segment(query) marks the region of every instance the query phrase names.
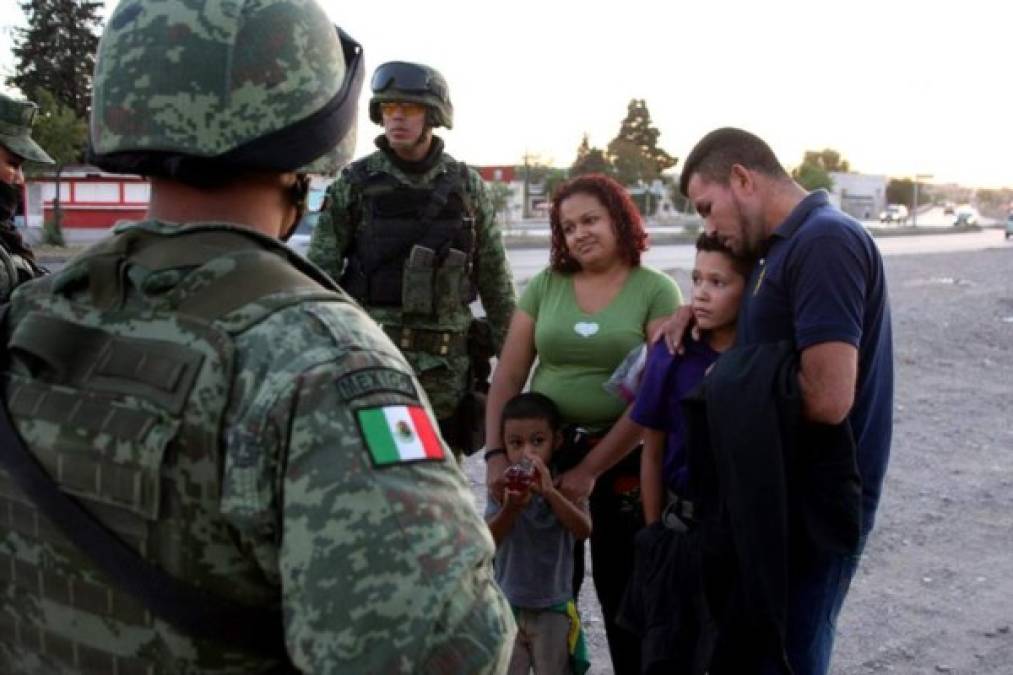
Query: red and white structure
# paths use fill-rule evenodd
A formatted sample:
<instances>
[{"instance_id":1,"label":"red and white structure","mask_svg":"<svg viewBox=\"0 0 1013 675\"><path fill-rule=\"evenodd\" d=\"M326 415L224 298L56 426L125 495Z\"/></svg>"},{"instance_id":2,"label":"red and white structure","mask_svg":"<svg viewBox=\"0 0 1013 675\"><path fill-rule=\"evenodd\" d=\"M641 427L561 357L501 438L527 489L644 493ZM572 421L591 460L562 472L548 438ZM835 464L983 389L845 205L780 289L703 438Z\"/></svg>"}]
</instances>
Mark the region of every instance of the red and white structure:
<instances>
[{"instance_id":1,"label":"red and white structure","mask_svg":"<svg viewBox=\"0 0 1013 675\"><path fill-rule=\"evenodd\" d=\"M31 227L41 227L46 220L52 218L58 193L63 227L97 230L106 230L118 221L128 219L141 219L146 212L150 196L150 185L147 179L139 176L106 173L95 167L80 165L67 165L58 177L54 172L26 178L24 199L26 226Z\"/></svg>"}]
</instances>

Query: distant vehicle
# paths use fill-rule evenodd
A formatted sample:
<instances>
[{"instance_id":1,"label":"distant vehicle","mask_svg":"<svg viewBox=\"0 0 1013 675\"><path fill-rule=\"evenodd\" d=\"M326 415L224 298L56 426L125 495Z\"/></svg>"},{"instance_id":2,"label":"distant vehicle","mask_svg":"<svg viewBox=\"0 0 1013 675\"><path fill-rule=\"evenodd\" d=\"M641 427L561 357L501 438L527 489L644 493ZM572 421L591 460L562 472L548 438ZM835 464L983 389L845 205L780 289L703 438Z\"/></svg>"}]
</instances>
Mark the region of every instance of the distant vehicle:
<instances>
[{"instance_id":1,"label":"distant vehicle","mask_svg":"<svg viewBox=\"0 0 1013 675\"><path fill-rule=\"evenodd\" d=\"M953 226L973 226L978 224L978 216L972 207L962 207L956 210L956 219Z\"/></svg>"},{"instance_id":2,"label":"distant vehicle","mask_svg":"<svg viewBox=\"0 0 1013 675\"><path fill-rule=\"evenodd\" d=\"M1013 237L1013 211L1007 217L1006 221L1005 230L1005 238L1008 239Z\"/></svg>"},{"instance_id":3,"label":"distant vehicle","mask_svg":"<svg viewBox=\"0 0 1013 675\"><path fill-rule=\"evenodd\" d=\"M887 223L906 224L908 217L908 210L906 206L897 204L889 204L886 208L880 215L879 219L881 223Z\"/></svg>"},{"instance_id":4,"label":"distant vehicle","mask_svg":"<svg viewBox=\"0 0 1013 675\"><path fill-rule=\"evenodd\" d=\"M319 219L326 195L327 185L311 187L307 200L307 211L303 216L292 235L287 242L288 247L304 257L307 253L313 231Z\"/></svg>"},{"instance_id":5,"label":"distant vehicle","mask_svg":"<svg viewBox=\"0 0 1013 675\"><path fill-rule=\"evenodd\" d=\"M943 211L944 215L953 215L955 211L955 205L951 202L947 202L943 207Z\"/></svg>"}]
</instances>

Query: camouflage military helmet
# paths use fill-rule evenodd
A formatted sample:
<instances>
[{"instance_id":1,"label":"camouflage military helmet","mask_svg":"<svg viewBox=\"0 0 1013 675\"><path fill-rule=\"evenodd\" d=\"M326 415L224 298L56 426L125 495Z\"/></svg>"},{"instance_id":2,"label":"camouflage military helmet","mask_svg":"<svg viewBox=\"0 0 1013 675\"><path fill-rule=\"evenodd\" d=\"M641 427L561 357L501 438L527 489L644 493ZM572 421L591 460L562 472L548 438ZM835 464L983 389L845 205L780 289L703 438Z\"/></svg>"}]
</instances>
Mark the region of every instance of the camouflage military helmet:
<instances>
[{"instance_id":1,"label":"camouflage military helmet","mask_svg":"<svg viewBox=\"0 0 1013 675\"><path fill-rule=\"evenodd\" d=\"M38 110L38 105L29 101L19 101L0 93L0 144L12 153L26 160L42 163L53 163L52 159L31 137L31 132Z\"/></svg>"},{"instance_id":2,"label":"camouflage military helmet","mask_svg":"<svg viewBox=\"0 0 1013 675\"><path fill-rule=\"evenodd\" d=\"M90 134L90 161L108 170L164 176L195 183L218 182L236 170L284 172L304 169L315 161L333 166L347 162L354 147L355 114L362 81L362 48L332 24L315 0L207 0L196 4L189 0L123 0L110 18L99 45L94 78Z\"/></svg>"},{"instance_id":3,"label":"camouflage military helmet","mask_svg":"<svg viewBox=\"0 0 1013 675\"><path fill-rule=\"evenodd\" d=\"M369 104L369 113L371 121L381 124L380 104L389 101L399 101L419 103L425 105L429 112L429 122L431 126L443 126L451 130L453 121L453 109L446 81L439 72L428 66L406 62L394 61L381 64L374 73L371 85L373 95Z\"/></svg>"}]
</instances>

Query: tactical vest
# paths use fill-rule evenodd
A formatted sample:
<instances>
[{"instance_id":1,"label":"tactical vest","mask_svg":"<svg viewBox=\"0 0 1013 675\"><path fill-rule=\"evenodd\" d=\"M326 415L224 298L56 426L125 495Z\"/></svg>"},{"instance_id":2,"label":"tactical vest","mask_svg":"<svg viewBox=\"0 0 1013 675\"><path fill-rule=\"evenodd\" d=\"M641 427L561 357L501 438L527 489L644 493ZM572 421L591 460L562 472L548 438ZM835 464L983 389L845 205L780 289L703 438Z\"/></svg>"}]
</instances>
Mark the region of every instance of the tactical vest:
<instances>
[{"instance_id":1,"label":"tactical vest","mask_svg":"<svg viewBox=\"0 0 1013 675\"><path fill-rule=\"evenodd\" d=\"M386 172L369 172L363 159L346 168L345 179L361 194L362 212L359 216L360 222L346 256L347 264L341 278L341 286L363 305L378 307L401 307L406 317L439 318L442 308L456 308L474 301L477 294L477 260L475 254L475 218L467 191L468 169L464 163L453 164L428 188L410 187Z\"/></svg>"},{"instance_id":2,"label":"tactical vest","mask_svg":"<svg viewBox=\"0 0 1013 675\"><path fill-rule=\"evenodd\" d=\"M6 302L17 286L41 275L39 269L33 265L21 255L11 252L4 244L0 242L0 302Z\"/></svg>"},{"instance_id":3,"label":"tactical vest","mask_svg":"<svg viewBox=\"0 0 1013 675\"><path fill-rule=\"evenodd\" d=\"M62 270L20 293L12 309L16 322L6 327L8 370L4 376L7 407L22 440L63 491L75 498L125 543L174 578L212 594L258 610L277 611L278 631L282 631L278 589L265 582L262 571L236 546L235 533L219 514L223 424L232 391L235 354L234 337L278 310L304 301L348 301L327 277L280 244L250 230L206 224L162 234L138 228L125 230L85 252ZM285 665L206 637L187 635L154 617L139 599L123 592L34 507L6 473L0 469L0 581L8 590L0 602L0 641L59 664L68 672L137 673L176 672L181 660L190 672L282 670Z\"/></svg>"}]
</instances>

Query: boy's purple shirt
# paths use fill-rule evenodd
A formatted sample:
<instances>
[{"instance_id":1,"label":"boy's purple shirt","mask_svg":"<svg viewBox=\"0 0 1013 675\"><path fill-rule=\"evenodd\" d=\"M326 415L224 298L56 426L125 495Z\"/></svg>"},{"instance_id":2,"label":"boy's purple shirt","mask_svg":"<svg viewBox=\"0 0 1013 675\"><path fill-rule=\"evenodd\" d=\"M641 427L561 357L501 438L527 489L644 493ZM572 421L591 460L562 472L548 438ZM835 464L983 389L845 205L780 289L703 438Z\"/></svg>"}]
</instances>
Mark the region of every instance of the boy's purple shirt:
<instances>
[{"instance_id":1,"label":"boy's purple shirt","mask_svg":"<svg viewBox=\"0 0 1013 675\"><path fill-rule=\"evenodd\" d=\"M664 340L659 340L651 346L637 396L630 414L631 419L642 426L667 433L663 463L663 483L676 493L685 493L688 478L685 451L684 424L680 400L697 386L704 377L708 369L720 355L706 343L706 339L696 340L688 332L684 340L685 350L683 354L670 354Z\"/></svg>"}]
</instances>

